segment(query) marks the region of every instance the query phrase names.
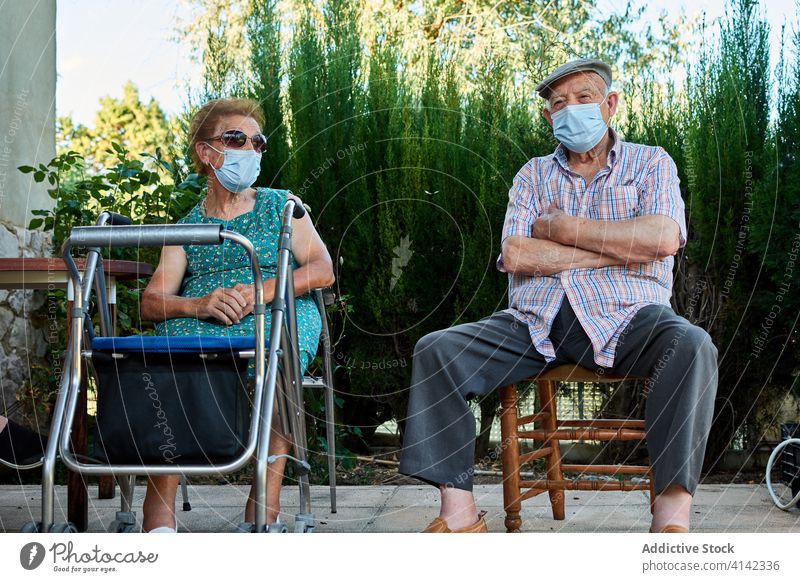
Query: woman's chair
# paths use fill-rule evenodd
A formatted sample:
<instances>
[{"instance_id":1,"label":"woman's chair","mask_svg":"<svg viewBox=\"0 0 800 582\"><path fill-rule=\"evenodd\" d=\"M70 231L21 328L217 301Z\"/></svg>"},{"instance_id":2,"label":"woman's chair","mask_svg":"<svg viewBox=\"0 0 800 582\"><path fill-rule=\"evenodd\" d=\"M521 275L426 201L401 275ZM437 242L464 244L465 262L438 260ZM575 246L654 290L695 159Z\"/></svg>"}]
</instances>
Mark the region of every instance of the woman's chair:
<instances>
[{"instance_id":1,"label":"woman's chair","mask_svg":"<svg viewBox=\"0 0 800 582\"><path fill-rule=\"evenodd\" d=\"M520 532L522 522L520 514L522 501L545 492L549 494L554 520L565 519L565 490L580 490L589 491L608 490L627 491L649 489L651 513L655 497L651 477L651 467L622 464L571 464L563 462L560 447L560 440L581 441L644 441L644 420L617 419L559 420L556 402L556 382L570 382L615 383L636 378L628 376L599 375L577 365L563 365L545 371L531 381L536 381L539 399L539 410L533 414L520 417L517 411L518 400L517 386L513 384L500 388L501 410L501 431L504 505L506 513L505 525L508 532ZM522 466L541 458L546 460L546 479L522 479ZM520 455L520 442L523 438L543 443L541 448ZM617 480L588 479L583 477L587 472L618 476ZM565 472L579 473L577 478L568 479L563 476ZM643 478L636 483L625 475L637 475ZM534 428L525 428L531 424L539 426Z\"/></svg>"}]
</instances>

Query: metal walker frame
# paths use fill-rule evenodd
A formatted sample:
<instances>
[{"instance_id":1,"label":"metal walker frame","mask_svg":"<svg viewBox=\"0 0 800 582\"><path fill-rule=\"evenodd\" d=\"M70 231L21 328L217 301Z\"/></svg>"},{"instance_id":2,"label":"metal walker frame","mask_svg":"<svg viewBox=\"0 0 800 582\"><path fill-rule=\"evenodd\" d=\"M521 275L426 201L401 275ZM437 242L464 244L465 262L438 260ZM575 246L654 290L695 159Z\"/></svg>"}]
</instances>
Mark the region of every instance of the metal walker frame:
<instances>
[{"instance_id":1,"label":"metal walker frame","mask_svg":"<svg viewBox=\"0 0 800 582\"><path fill-rule=\"evenodd\" d=\"M131 510L132 494L136 475L197 475L233 472L245 466L255 453L255 522L238 524L237 532L285 532L285 524L266 524L267 467L279 457L268 454L274 405L278 406L279 417L284 434L291 434L294 455L284 455L293 461L299 487L299 511L295 516L295 532L312 532L316 525L311 502L302 377L300 367L291 254L292 218L303 218L306 210L292 198L284 204L279 238L275 296L271 304L271 323L268 354L265 345L265 305L263 299L262 277L253 245L246 237L215 224L132 225L127 217L108 212L101 213L96 226L74 228L62 247L62 255L68 267L74 291L70 335L64 362L64 374L59 389L44 457L41 462L19 468L42 466L42 521L25 523L21 532L70 533L77 530L70 522L54 523L54 485L56 460L59 455L68 469L84 475L111 475L117 478L121 493L121 508L111 526L112 531L123 532L135 531L135 515ZM221 464L127 465L82 462L70 449L70 437L81 387L81 357L90 358L91 350L83 349L92 286L101 299L106 297L100 249L104 247L131 247L223 244L226 239L244 247L249 259L255 285L255 350L239 351L239 357L255 358L255 383L248 441L244 451L235 459ZM323 386L326 390L326 408L332 511L335 511L335 454L333 450L333 389L329 356L330 340L323 302L323 346L326 350ZM112 330L110 312L106 301L98 301L101 333L106 337ZM72 247L86 247L88 251L84 276L80 274L71 253ZM323 300L321 292L315 299Z\"/></svg>"}]
</instances>

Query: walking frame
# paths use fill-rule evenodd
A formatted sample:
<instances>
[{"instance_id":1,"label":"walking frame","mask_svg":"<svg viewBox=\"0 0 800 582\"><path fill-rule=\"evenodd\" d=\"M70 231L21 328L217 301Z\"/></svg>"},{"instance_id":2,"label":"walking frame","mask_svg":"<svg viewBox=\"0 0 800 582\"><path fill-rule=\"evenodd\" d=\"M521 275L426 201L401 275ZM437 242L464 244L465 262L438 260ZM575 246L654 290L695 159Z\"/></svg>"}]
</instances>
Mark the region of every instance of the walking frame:
<instances>
[{"instance_id":1,"label":"walking frame","mask_svg":"<svg viewBox=\"0 0 800 582\"><path fill-rule=\"evenodd\" d=\"M74 292L69 338L64 363L64 371L53 412L50 434L42 462L42 502L41 521L25 523L22 533L71 533L77 530L70 522L54 523L54 493L56 460L59 455L68 469L86 476L114 476L120 485L121 508L111 526L111 531L122 532L136 531L136 519L131 507L135 475L142 474L152 476L181 474L185 476L227 473L239 470L255 455L255 522L238 524L237 532L284 532L287 527L281 523L267 524L267 467L279 458L268 454L274 406L278 407L282 433L291 435L294 455L284 455L293 462L299 490L299 510L295 517L294 532L312 532L316 525L311 503L307 441L303 395L304 386L323 386L327 392L325 401L330 479L331 509L335 512L335 466L332 368L330 360L331 343L321 291L315 289L314 296L322 316L324 360L323 379L303 382L300 367L291 254L292 218L303 218L306 209L290 198L283 207L279 240L275 295L271 305L271 323L269 341L265 343L265 311L261 272L253 245L245 236L214 224L131 225L130 218L104 211L94 226L74 228L62 247L62 255L68 267ZM101 335L109 338L113 331L106 293L100 249L104 247L149 247L223 244L226 239L243 247L250 261L255 290L254 322L255 332L251 348L237 349L240 358L255 358L255 377L248 437L243 451L233 459L205 464L116 464L80 459L71 451L70 441L81 385L82 357L91 361L92 350L83 347L92 331L91 319L87 320L91 290L97 292ZM79 272L71 253L73 247L84 247L88 250L83 277Z\"/></svg>"}]
</instances>

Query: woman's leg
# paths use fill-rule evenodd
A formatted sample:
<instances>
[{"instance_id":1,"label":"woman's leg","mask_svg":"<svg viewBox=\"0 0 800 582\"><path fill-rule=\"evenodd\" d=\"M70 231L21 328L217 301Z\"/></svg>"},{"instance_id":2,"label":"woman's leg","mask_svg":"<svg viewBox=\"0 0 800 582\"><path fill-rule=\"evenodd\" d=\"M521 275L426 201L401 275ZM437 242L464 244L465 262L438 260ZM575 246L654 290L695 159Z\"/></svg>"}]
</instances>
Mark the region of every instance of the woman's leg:
<instances>
[{"instance_id":1,"label":"woman's leg","mask_svg":"<svg viewBox=\"0 0 800 582\"><path fill-rule=\"evenodd\" d=\"M280 493L287 459L283 457L268 465L267 474L267 524L274 523L278 519L280 512ZM277 398L273 410L269 450L268 455L286 455L292 451L292 441L291 434L287 435L283 433L278 413ZM306 346L301 345L300 356L301 379L305 373L316 352L316 347L319 342L321 323L316 307L312 301L311 305L316 318L316 331L312 330L311 336L305 339L306 341L313 340L313 345L310 349ZM245 509L244 521L250 523L255 522L255 510L256 506L255 493L255 484L253 482Z\"/></svg>"},{"instance_id":2,"label":"woman's leg","mask_svg":"<svg viewBox=\"0 0 800 582\"><path fill-rule=\"evenodd\" d=\"M159 527L167 527L176 529L177 524L175 516L175 501L177 489L181 478L178 474L167 476L156 476L149 478L143 508L143 531L148 532Z\"/></svg>"},{"instance_id":3,"label":"woman's leg","mask_svg":"<svg viewBox=\"0 0 800 582\"><path fill-rule=\"evenodd\" d=\"M280 512L280 493L286 461L286 458L280 458L268 466L267 477L267 523L274 523L277 519ZM273 412L272 427L269 450L269 455L277 455L288 454L292 449L291 437L282 433L276 407ZM244 522L255 522L255 483L251 488L245 511Z\"/></svg>"}]
</instances>

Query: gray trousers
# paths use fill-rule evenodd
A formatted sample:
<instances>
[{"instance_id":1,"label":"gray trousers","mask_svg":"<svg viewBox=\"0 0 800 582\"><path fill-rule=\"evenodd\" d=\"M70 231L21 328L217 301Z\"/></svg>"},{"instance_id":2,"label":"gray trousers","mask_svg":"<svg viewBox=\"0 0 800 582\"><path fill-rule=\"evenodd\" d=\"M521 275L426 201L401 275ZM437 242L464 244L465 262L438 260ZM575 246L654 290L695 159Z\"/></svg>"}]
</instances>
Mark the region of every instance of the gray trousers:
<instances>
[{"instance_id":1,"label":"gray trousers","mask_svg":"<svg viewBox=\"0 0 800 582\"><path fill-rule=\"evenodd\" d=\"M472 490L476 424L467 399L488 394L499 387L534 377L544 370L563 364L576 363L591 370L646 377L647 396L645 418L648 451L653 469L654 489L657 494L670 484L680 484L693 494L698 484L713 414L717 382L717 351L708 334L666 306L651 305L641 308L623 331L617 346L613 368L601 368L595 363L592 345L565 296L549 336L555 348L556 360L548 364L533 346L526 324L507 313L499 312L477 322L459 325L426 335L416 344L412 364L412 380L399 471L434 485L445 485L466 490Z\"/></svg>"}]
</instances>

